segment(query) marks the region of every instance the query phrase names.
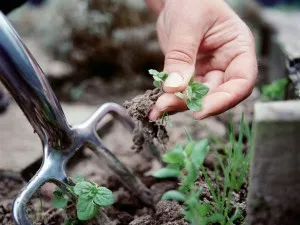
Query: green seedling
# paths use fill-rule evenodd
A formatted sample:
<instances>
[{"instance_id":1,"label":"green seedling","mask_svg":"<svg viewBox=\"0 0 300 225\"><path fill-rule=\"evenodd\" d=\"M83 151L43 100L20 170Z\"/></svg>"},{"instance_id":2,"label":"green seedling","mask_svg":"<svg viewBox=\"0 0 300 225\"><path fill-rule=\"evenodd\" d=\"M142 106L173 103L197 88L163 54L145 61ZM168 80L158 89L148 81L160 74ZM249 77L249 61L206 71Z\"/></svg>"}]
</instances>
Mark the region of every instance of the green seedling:
<instances>
[{"instance_id":1,"label":"green seedling","mask_svg":"<svg viewBox=\"0 0 300 225\"><path fill-rule=\"evenodd\" d=\"M202 107L203 97L208 93L209 89L209 88L201 83L197 82L195 82L193 78L190 81L186 91L182 93L183 92L176 92L175 95L180 98L186 100L187 107L192 111L201 111Z\"/></svg>"},{"instance_id":2,"label":"green seedling","mask_svg":"<svg viewBox=\"0 0 300 225\"><path fill-rule=\"evenodd\" d=\"M147 72L149 72L149 74L153 76L154 82L153 80L153 84L156 88L160 88L162 87L162 83L167 79L168 75L167 73L163 72L159 72L153 69L151 69Z\"/></svg>"},{"instance_id":3,"label":"green seedling","mask_svg":"<svg viewBox=\"0 0 300 225\"><path fill-rule=\"evenodd\" d=\"M267 101L273 101L284 100L286 89L286 88L288 84L288 79L284 78L282 79L276 80L271 83L272 84L264 85L262 88L262 100Z\"/></svg>"},{"instance_id":4,"label":"green seedling","mask_svg":"<svg viewBox=\"0 0 300 225\"><path fill-rule=\"evenodd\" d=\"M187 88L184 92L178 92L174 93L178 98L184 99L186 103L188 108L192 111L200 111L202 108L203 97L208 93L209 89L208 87L201 83L194 81L193 77L192 77ZM148 72L153 76L154 80L154 83L153 83L155 87L160 88L162 87L162 83L167 79L168 75L167 73L163 72L159 72L155 70L152 69Z\"/></svg>"},{"instance_id":5,"label":"green seedling","mask_svg":"<svg viewBox=\"0 0 300 225\"><path fill-rule=\"evenodd\" d=\"M184 206L184 217L191 225L200 225L212 224L230 225L239 220L243 220L239 208L232 208L233 192L240 190L247 180L248 174L248 170L251 158L251 131L243 116L240 123L239 135L236 141L231 123L229 129L229 135L230 145L223 144L219 139L215 139L215 141L222 144L225 151L225 157L216 151L215 154L219 162L219 167L215 166L213 177L207 171L207 169L202 165L209 151L208 140L197 141L193 141L191 137L187 134L188 143L184 146L179 144L173 149L163 155L163 161L168 165L152 174L154 177L163 179L168 178L178 178L180 187L176 190L171 190L165 193L162 197L163 200L174 200L183 202ZM194 182L198 180L201 173L204 180L208 187L213 200L211 203L201 199L202 188L197 186L198 185ZM244 153L244 139L248 145L248 151ZM224 179L220 179L221 174Z\"/></svg>"},{"instance_id":6,"label":"green seedling","mask_svg":"<svg viewBox=\"0 0 300 225\"><path fill-rule=\"evenodd\" d=\"M68 193L68 191L75 195L78 199L76 204L77 216L78 220L82 220L83 221L91 219L98 215L100 207L105 207L114 204L114 197L112 191L104 187L98 186L97 184L79 179L75 185L76 186L68 186L68 190L65 190L58 188L54 191L53 196L52 203L54 207L59 208L65 208L70 200ZM68 219L65 224L76 224L76 220L72 219Z\"/></svg>"},{"instance_id":7,"label":"green seedling","mask_svg":"<svg viewBox=\"0 0 300 225\"><path fill-rule=\"evenodd\" d=\"M174 200L184 202L185 207L184 211L185 219L192 224L205 224L205 221L211 221L210 218L205 218L207 210L205 205L201 204L199 199L202 189L195 186L195 182L199 177L199 170L202 165L207 154L209 150L208 144L208 140L204 140L196 142L192 140L188 134L187 138L189 141L185 146L177 144L175 148L168 152L163 155L163 160L167 165L167 166L157 171L153 175L154 177L163 179L164 178L178 178L180 182L180 186L178 190L171 190L166 192L162 197L163 200ZM201 214L201 218L199 217Z\"/></svg>"}]
</instances>

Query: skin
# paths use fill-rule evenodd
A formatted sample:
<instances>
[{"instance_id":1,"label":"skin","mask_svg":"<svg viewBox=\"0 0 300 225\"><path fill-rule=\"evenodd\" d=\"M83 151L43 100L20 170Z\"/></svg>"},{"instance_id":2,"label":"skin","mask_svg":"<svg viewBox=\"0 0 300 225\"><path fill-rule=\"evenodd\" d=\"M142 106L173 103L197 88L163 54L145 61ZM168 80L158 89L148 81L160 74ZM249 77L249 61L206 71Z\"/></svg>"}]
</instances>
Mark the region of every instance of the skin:
<instances>
[{"instance_id":1,"label":"skin","mask_svg":"<svg viewBox=\"0 0 300 225\"><path fill-rule=\"evenodd\" d=\"M187 109L185 102L172 93L185 90L192 75L194 74L196 80L203 83L209 87L210 91L204 98L202 111L193 113L194 119L203 119L223 112L233 107L250 95L253 89L257 75L257 63L255 49L254 39L248 27L223 0L145 0L149 7L158 15L157 24L157 32L160 46L165 56L164 70L170 74L163 86L165 92L157 101L149 115L150 120L156 120L162 116L163 112L175 113L183 111Z\"/></svg>"}]
</instances>

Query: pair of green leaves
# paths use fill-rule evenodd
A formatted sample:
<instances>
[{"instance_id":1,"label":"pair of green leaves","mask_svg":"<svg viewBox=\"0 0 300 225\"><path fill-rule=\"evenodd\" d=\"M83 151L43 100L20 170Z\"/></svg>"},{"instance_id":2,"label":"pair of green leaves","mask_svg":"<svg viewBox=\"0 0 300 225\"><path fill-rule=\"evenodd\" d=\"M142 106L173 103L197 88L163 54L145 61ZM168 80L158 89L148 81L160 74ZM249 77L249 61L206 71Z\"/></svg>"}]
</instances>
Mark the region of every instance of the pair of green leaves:
<instances>
[{"instance_id":1,"label":"pair of green leaves","mask_svg":"<svg viewBox=\"0 0 300 225\"><path fill-rule=\"evenodd\" d=\"M93 183L85 181L84 181L77 183L74 188L74 192L78 197L77 206L76 204L77 211L77 215L79 220L88 220L94 217L98 214L99 210L99 207L104 206L108 206L114 203L114 197L112 191L104 187L100 187Z\"/></svg>"},{"instance_id":2,"label":"pair of green leaves","mask_svg":"<svg viewBox=\"0 0 300 225\"><path fill-rule=\"evenodd\" d=\"M186 90L186 91L182 92L178 92L174 93L176 96L180 98L185 100L188 108L192 111L199 111L202 109L202 105L203 97L208 93L209 89L209 88L201 83L197 82L196 83L192 77ZM153 85L158 88L162 88L162 82L163 82L167 79L168 75L167 73L163 72L159 72L153 69L149 69L149 74L153 76L154 80Z\"/></svg>"},{"instance_id":3,"label":"pair of green leaves","mask_svg":"<svg viewBox=\"0 0 300 225\"><path fill-rule=\"evenodd\" d=\"M69 191L76 195L78 198L76 206L77 212L77 216L79 220L87 220L91 219L97 215L99 211L99 207L103 207L108 206L114 203L114 197L112 192L108 189L104 187L99 187L97 184L89 182L83 180L79 180L74 187L70 186L68 187ZM54 196L52 200L52 205L57 208L64 208L68 204L69 198L67 191L59 188L53 193Z\"/></svg>"},{"instance_id":4,"label":"pair of green leaves","mask_svg":"<svg viewBox=\"0 0 300 225\"><path fill-rule=\"evenodd\" d=\"M163 72L159 72L153 69L151 69L147 72L149 72L149 74L153 76L154 80L153 85L157 88L161 88L162 86L162 82L163 82L167 79L168 75L167 73Z\"/></svg>"},{"instance_id":5,"label":"pair of green leaves","mask_svg":"<svg viewBox=\"0 0 300 225\"><path fill-rule=\"evenodd\" d=\"M167 152L163 155L163 161L169 165L157 171L153 174L154 177L159 178L167 178L178 177L180 174L180 170L185 169L183 168L189 167L190 163L192 163L198 166L202 165L207 154L209 149L208 146L208 141L209 140L205 139L197 142L192 141L190 142L184 147L181 145L176 145L175 148Z\"/></svg>"},{"instance_id":6,"label":"pair of green leaves","mask_svg":"<svg viewBox=\"0 0 300 225\"><path fill-rule=\"evenodd\" d=\"M202 108L203 97L208 93L209 89L208 87L201 83L197 82L195 82L193 78L190 81L186 91L185 94L181 92L176 92L175 95L180 98L182 99L186 99L186 103L188 108L192 111L200 111Z\"/></svg>"}]
</instances>

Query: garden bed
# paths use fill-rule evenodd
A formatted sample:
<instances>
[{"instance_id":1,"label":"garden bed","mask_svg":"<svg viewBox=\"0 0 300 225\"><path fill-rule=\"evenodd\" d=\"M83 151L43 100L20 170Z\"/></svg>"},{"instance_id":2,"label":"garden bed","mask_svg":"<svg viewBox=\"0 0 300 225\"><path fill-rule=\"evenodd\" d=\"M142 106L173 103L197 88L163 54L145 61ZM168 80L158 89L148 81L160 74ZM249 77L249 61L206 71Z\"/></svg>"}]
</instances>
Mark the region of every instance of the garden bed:
<instances>
[{"instance_id":1,"label":"garden bed","mask_svg":"<svg viewBox=\"0 0 300 225\"><path fill-rule=\"evenodd\" d=\"M82 174L86 180L94 182L101 186L106 187L113 191L115 198L115 203L104 210L113 224L129 224L133 225L144 224L154 225L189 224L184 220L183 209L183 204L175 201L160 201L161 197L166 191L178 188L178 180L174 178L170 179L157 179L150 175L162 167L161 163L154 157L145 150L138 153L130 149L132 142L132 137L120 123L116 122L106 131L110 134L102 134L104 142L111 148L113 153L140 178L143 183L153 192L155 204L154 208L145 205L123 186L117 177L102 164L100 164L91 152L86 150L80 155L75 155L68 166L70 177L78 174ZM224 147L230 142L227 136L226 131L229 116L225 115L200 121L193 120L190 113L184 113L171 116L172 126L167 126L170 138L169 142L165 149L170 149L178 143L187 143L185 129L190 133L194 140L200 140L206 138L211 139L211 153L215 151L220 153L225 158L225 151ZM51 200L55 185L47 184L34 196L28 208L30 217L35 221L35 224L65 224L65 220L70 216L70 210L54 209L51 203ZM0 210L2 210L0 218L0 224L13 224L11 217L11 208L13 200L22 187L26 182L22 180L19 174L7 175L8 170L2 173L3 179L0 179ZM247 182L238 191L234 191L231 199L229 217L233 215L237 207L241 217L233 223L242 225L242 221L246 214ZM204 180L204 174L200 173L199 178L195 184L203 189L201 197L201 201L205 202L212 205L216 204L208 185ZM209 154L204 162L204 167L212 181L213 188L217 188L217 185L214 172L217 161L215 154ZM234 120L234 127L238 127L238 119L242 116L241 109L248 109L250 117L253 102L251 98L237 108L232 111ZM106 101L95 94L91 95L88 90L83 96L90 96L90 101ZM222 191L224 182L224 177L218 177L219 190ZM119 101L125 98L122 91L119 96ZM243 152L247 153L246 143L243 143ZM85 224L100 224L96 222L85 222ZM132 95L130 92L126 92L125 97ZM86 102L79 99L78 102ZM90 92L92 93L97 89L94 89ZM135 93L137 90L131 90Z\"/></svg>"}]
</instances>

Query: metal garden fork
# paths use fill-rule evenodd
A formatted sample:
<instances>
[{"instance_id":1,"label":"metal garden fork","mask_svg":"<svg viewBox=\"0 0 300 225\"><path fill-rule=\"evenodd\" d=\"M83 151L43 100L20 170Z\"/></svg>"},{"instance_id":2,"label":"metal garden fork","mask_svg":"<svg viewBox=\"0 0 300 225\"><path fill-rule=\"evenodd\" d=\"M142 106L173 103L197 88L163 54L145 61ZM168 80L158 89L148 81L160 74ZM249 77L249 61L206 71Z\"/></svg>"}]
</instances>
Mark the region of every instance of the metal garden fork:
<instances>
[{"instance_id":1,"label":"metal garden fork","mask_svg":"<svg viewBox=\"0 0 300 225\"><path fill-rule=\"evenodd\" d=\"M107 103L103 105L86 121L79 125L71 127L67 122L63 111L57 99L41 69L5 16L0 11L0 79L12 95L39 136L42 142L43 148L43 162L41 167L37 173L22 190L15 200L13 207L13 218L16 224L21 225L28 225L32 224L28 218L26 211L26 204L37 189L47 182L52 182L62 188L67 190L67 185L72 185L72 181L67 177L65 169L66 164L71 157L83 146L87 146L113 171L119 176L124 185L146 204L152 205L152 194L137 177L132 174L127 167L122 164L111 152L105 145L97 134L97 126L103 117L109 113L117 118L126 125L131 132L134 127L134 123L126 114L124 109L120 106L114 103Z\"/></svg>"}]
</instances>

